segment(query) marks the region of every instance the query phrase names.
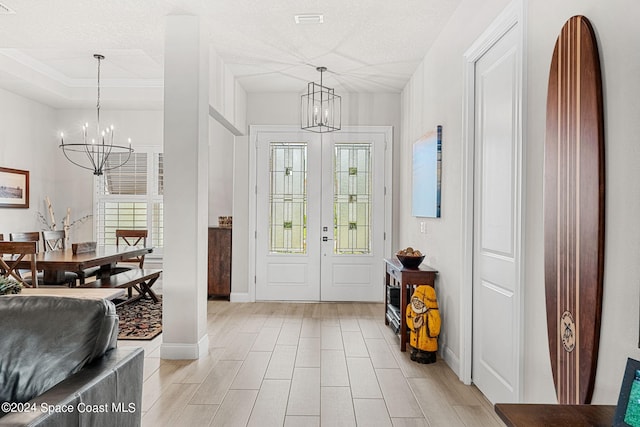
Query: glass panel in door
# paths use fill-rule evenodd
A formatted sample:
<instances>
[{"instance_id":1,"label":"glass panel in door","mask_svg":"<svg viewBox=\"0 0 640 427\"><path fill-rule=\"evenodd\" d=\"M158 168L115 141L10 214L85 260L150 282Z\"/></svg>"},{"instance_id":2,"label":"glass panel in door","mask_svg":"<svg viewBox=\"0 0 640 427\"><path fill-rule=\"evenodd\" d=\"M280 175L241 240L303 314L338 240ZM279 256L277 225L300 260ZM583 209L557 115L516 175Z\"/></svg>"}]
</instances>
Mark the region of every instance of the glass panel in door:
<instances>
[{"instance_id":1,"label":"glass panel in door","mask_svg":"<svg viewBox=\"0 0 640 427\"><path fill-rule=\"evenodd\" d=\"M371 158L371 144L367 143L354 144L346 143L336 143L335 147L334 172L335 179L334 200L333 206L334 212L335 254L369 254L371 250L371 193L372 181Z\"/></svg>"},{"instance_id":2,"label":"glass panel in door","mask_svg":"<svg viewBox=\"0 0 640 427\"><path fill-rule=\"evenodd\" d=\"M271 142L270 147L270 184L269 203L270 219L269 223L270 253L294 254L306 254L306 231L307 197L306 187L307 173L307 143L291 143Z\"/></svg>"}]
</instances>

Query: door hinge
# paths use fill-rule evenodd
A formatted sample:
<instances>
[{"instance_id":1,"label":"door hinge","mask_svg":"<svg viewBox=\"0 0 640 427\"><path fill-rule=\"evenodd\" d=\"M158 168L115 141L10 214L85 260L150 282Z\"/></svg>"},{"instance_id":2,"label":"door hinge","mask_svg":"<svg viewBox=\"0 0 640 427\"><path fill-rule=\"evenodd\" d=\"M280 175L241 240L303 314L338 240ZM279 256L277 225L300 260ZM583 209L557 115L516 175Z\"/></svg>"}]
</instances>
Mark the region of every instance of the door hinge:
<instances>
[{"instance_id":1,"label":"door hinge","mask_svg":"<svg viewBox=\"0 0 640 427\"><path fill-rule=\"evenodd\" d=\"M386 232L384 232L383 235L383 240L387 241L386 240Z\"/></svg>"},{"instance_id":2,"label":"door hinge","mask_svg":"<svg viewBox=\"0 0 640 427\"><path fill-rule=\"evenodd\" d=\"M387 188L385 185L384 190L384 194L386 197L387 193Z\"/></svg>"},{"instance_id":3,"label":"door hinge","mask_svg":"<svg viewBox=\"0 0 640 427\"><path fill-rule=\"evenodd\" d=\"M257 184L254 189L254 192L257 196L258 193Z\"/></svg>"},{"instance_id":4,"label":"door hinge","mask_svg":"<svg viewBox=\"0 0 640 427\"><path fill-rule=\"evenodd\" d=\"M257 276L254 275L254 284L258 283L257 282Z\"/></svg>"}]
</instances>

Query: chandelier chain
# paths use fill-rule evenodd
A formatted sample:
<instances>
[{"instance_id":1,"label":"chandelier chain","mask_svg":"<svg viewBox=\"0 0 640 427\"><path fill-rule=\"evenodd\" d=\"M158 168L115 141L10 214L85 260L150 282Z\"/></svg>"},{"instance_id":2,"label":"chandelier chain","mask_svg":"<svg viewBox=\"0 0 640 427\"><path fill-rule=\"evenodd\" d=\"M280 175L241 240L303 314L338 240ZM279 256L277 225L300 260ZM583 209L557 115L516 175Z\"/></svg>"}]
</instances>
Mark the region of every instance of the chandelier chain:
<instances>
[{"instance_id":1,"label":"chandelier chain","mask_svg":"<svg viewBox=\"0 0 640 427\"><path fill-rule=\"evenodd\" d=\"M97 83L97 104L98 116L99 118L100 100L100 77L101 65L101 61L102 60L98 59L98 64Z\"/></svg>"},{"instance_id":2,"label":"chandelier chain","mask_svg":"<svg viewBox=\"0 0 640 427\"><path fill-rule=\"evenodd\" d=\"M100 129L101 89L100 83L101 71L101 62L105 57L100 54L93 54L94 58L98 61L97 68L97 93L96 110L97 118L95 139L89 138L88 131L88 123L82 126L82 142L64 143L64 133L60 134L60 147L65 157L72 163L82 168L90 170L97 176L103 175L104 171L110 170L123 166L130 158L133 151L130 138L128 146L114 144L114 126L112 125L102 130ZM117 155L112 162L110 159L112 154Z\"/></svg>"},{"instance_id":3,"label":"chandelier chain","mask_svg":"<svg viewBox=\"0 0 640 427\"><path fill-rule=\"evenodd\" d=\"M97 106L96 104L97 112L97 128L98 134L100 131L100 94L101 96L100 86L101 62L102 58L101 56L97 56L96 58L98 62L97 79Z\"/></svg>"}]
</instances>

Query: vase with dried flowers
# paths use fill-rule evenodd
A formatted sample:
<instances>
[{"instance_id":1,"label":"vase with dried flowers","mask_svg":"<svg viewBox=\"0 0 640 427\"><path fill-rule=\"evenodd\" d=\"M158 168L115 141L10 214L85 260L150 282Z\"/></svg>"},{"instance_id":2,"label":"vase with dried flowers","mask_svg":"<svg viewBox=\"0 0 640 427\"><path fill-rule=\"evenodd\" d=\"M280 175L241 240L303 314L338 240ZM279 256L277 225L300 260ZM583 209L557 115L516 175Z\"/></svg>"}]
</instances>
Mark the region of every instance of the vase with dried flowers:
<instances>
[{"instance_id":1,"label":"vase with dried flowers","mask_svg":"<svg viewBox=\"0 0 640 427\"><path fill-rule=\"evenodd\" d=\"M65 243L69 244L69 232L74 226L82 224L92 217L91 213L82 217L71 221L71 209L67 208L66 215L60 224L65 233ZM47 196L45 200L49 216L49 220L47 220L43 214L39 212L37 213L40 223L47 227L42 230L58 230L55 219L54 210L49 197Z\"/></svg>"}]
</instances>

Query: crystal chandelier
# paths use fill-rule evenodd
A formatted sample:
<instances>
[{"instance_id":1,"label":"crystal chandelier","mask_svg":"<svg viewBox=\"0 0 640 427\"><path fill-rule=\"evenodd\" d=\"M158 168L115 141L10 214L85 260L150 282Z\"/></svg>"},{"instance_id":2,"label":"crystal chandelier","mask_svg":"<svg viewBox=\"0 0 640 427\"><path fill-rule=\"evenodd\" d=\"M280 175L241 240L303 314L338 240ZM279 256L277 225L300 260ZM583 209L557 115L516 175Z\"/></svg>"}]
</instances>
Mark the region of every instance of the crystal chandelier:
<instances>
[{"instance_id":1,"label":"crystal chandelier","mask_svg":"<svg viewBox=\"0 0 640 427\"><path fill-rule=\"evenodd\" d=\"M326 67L317 67L316 70L320 72L320 85L313 82L308 82L307 92L301 96L301 129L319 133L323 133L341 130L341 97L335 94L334 89L323 86L323 80L322 73L328 70Z\"/></svg>"},{"instance_id":2,"label":"crystal chandelier","mask_svg":"<svg viewBox=\"0 0 640 427\"><path fill-rule=\"evenodd\" d=\"M101 130L100 123L100 66L101 62L105 57L99 54L93 54L98 63L97 82L97 113L96 134L92 136L89 135L89 124L85 123L82 127L83 143L64 143L64 133L60 134L61 142L59 146L62 150L66 158L72 163L84 169L92 170L94 175L102 175L104 171L117 168L125 164L129 159L133 150L131 146L131 138L128 139L128 146L118 145L114 145L114 126L111 125ZM114 162L109 160L111 154L119 154L113 158L118 159Z\"/></svg>"}]
</instances>

